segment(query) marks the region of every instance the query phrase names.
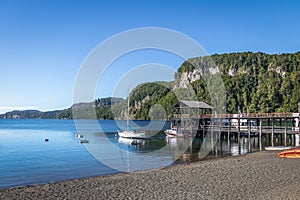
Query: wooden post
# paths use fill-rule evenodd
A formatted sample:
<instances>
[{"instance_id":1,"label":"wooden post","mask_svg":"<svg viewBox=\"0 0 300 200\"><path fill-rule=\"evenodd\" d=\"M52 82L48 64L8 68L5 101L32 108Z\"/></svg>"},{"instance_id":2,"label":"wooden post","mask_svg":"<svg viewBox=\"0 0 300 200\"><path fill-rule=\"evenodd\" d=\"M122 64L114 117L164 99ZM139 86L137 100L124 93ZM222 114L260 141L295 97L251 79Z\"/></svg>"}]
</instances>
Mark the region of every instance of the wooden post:
<instances>
[{"instance_id":1,"label":"wooden post","mask_svg":"<svg viewBox=\"0 0 300 200\"><path fill-rule=\"evenodd\" d=\"M287 118L286 117L284 118L285 124L284 137L284 146L287 146Z\"/></svg>"},{"instance_id":2,"label":"wooden post","mask_svg":"<svg viewBox=\"0 0 300 200\"><path fill-rule=\"evenodd\" d=\"M272 115L272 126L271 139L271 143L273 147L274 145L274 118Z\"/></svg>"},{"instance_id":3,"label":"wooden post","mask_svg":"<svg viewBox=\"0 0 300 200\"><path fill-rule=\"evenodd\" d=\"M206 120L204 118L203 123L203 127L202 138L203 140L201 141L204 141L206 129L205 131L206 124Z\"/></svg>"},{"instance_id":4,"label":"wooden post","mask_svg":"<svg viewBox=\"0 0 300 200\"><path fill-rule=\"evenodd\" d=\"M260 124L259 127L259 148L261 152L262 150L262 118L260 118L259 123Z\"/></svg>"},{"instance_id":5,"label":"wooden post","mask_svg":"<svg viewBox=\"0 0 300 200\"><path fill-rule=\"evenodd\" d=\"M228 139L230 137L230 133L231 125L231 120L232 119L228 118L228 128L227 126L228 130L228 134L227 132L228 135Z\"/></svg>"},{"instance_id":6,"label":"wooden post","mask_svg":"<svg viewBox=\"0 0 300 200\"><path fill-rule=\"evenodd\" d=\"M211 129L212 127L211 131L212 129L211 134L211 149L213 153L214 148L213 141L214 127L214 117L213 115L212 121L212 125Z\"/></svg>"},{"instance_id":7,"label":"wooden post","mask_svg":"<svg viewBox=\"0 0 300 200\"><path fill-rule=\"evenodd\" d=\"M190 129L192 135L193 133L192 129L193 131L192 125L192 121L191 112L191 108L189 108L189 122L187 123L191 124L186 126L190 126Z\"/></svg>"},{"instance_id":8,"label":"wooden post","mask_svg":"<svg viewBox=\"0 0 300 200\"><path fill-rule=\"evenodd\" d=\"M230 153L231 145L230 137L227 138L228 151L229 151Z\"/></svg>"},{"instance_id":9,"label":"wooden post","mask_svg":"<svg viewBox=\"0 0 300 200\"><path fill-rule=\"evenodd\" d=\"M240 116L238 116L238 134L240 134Z\"/></svg>"},{"instance_id":10,"label":"wooden post","mask_svg":"<svg viewBox=\"0 0 300 200\"><path fill-rule=\"evenodd\" d=\"M248 117L248 139L250 143L251 129L251 118Z\"/></svg>"}]
</instances>

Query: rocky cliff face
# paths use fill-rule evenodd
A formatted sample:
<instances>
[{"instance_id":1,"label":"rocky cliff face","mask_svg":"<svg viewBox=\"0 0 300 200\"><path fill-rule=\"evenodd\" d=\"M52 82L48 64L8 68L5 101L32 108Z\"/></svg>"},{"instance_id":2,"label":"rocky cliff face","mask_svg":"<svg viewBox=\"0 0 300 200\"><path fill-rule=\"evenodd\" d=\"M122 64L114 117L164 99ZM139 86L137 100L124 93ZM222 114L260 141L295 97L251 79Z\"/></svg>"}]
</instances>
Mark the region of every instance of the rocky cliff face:
<instances>
[{"instance_id":1,"label":"rocky cliff face","mask_svg":"<svg viewBox=\"0 0 300 200\"><path fill-rule=\"evenodd\" d=\"M174 89L181 88L187 88L187 84L188 86L190 83L200 79L203 74L202 70L200 69L193 69L192 71L188 72L186 72L178 73L178 76L176 78L176 84L174 85Z\"/></svg>"}]
</instances>

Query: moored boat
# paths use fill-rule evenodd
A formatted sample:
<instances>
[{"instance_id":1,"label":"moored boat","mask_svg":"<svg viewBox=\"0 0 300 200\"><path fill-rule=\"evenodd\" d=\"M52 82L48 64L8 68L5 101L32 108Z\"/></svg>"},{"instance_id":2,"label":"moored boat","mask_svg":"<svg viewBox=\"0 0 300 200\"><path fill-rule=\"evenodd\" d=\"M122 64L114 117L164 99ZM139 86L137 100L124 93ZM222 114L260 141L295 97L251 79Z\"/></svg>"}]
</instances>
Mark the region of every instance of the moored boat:
<instances>
[{"instance_id":1,"label":"moored boat","mask_svg":"<svg viewBox=\"0 0 300 200\"><path fill-rule=\"evenodd\" d=\"M174 137L184 137L184 134L176 127L178 126L174 126L170 129L168 129L163 132L167 135L165 136Z\"/></svg>"},{"instance_id":2,"label":"moored boat","mask_svg":"<svg viewBox=\"0 0 300 200\"><path fill-rule=\"evenodd\" d=\"M289 146L269 146L264 148L266 149L264 150L272 151L287 150L291 149L291 147Z\"/></svg>"}]
</instances>

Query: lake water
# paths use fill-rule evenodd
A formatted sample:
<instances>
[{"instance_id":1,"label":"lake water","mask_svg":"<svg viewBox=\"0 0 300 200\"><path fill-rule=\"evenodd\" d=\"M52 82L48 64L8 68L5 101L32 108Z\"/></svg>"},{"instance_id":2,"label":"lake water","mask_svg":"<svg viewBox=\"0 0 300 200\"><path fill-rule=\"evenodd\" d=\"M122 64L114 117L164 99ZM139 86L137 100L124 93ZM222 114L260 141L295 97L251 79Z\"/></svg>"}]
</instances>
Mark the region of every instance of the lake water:
<instances>
[{"instance_id":1,"label":"lake water","mask_svg":"<svg viewBox=\"0 0 300 200\"><path fill-rule=\"evenodd\" d=\"M215 144L213 151L208 152L201 146L203 143L203 138L166 138L161 130L167 129L170 125L168 122L158 121L135 121L136 125L147 131L147 134L153 134L152 139L142 140L136 140L124 139L116 137L117 131L120 127L125 127L126 121L101 121L83 120L79 121L75 124L73 120L14 120L6 119L0 121L0 189L43 183L56 182L56 181L109 174L127 171L133 171L151 169L164 167L175 163L190 162L205 159L236 155L255 151L259 150L258 138L251 138L250 142L247 138L242 138L238 144L234 137L228 139L224 139ZM81 139L89 140L89 143L80 143ZM77 133L82 134L84 138L76 138Z\"/></svg>"}]
</instances>

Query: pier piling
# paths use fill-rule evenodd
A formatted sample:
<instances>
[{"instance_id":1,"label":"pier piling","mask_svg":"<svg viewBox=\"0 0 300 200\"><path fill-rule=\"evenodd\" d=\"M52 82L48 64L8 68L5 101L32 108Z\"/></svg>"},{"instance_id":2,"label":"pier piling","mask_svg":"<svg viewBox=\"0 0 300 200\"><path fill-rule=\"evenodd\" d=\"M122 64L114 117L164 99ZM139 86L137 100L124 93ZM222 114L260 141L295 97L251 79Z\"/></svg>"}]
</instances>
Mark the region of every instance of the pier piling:
<instances>
[{"instance_id":1,"label":"pier piling","mask_svg":"<svg viewBox=\"0 0 300 200\"><path fill-rule=\"evenodd\" d=\"M262 137L262 118L260 118L259 123L259 139L260 143L259 141L259 148L261 152L262 149L262 143L261 145Z\"/></svg>"}]
</instances>

